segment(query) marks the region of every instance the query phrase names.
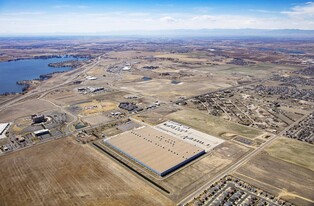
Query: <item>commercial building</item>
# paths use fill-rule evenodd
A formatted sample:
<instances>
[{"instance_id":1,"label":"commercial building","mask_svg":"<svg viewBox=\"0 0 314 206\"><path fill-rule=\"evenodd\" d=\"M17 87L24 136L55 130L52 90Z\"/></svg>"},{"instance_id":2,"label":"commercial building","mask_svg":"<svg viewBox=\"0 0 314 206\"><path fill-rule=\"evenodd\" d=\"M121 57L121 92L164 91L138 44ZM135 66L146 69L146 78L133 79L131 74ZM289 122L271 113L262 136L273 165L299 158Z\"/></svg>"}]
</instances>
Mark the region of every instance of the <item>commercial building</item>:
<instances>
[{"instance_id":1,"label":"commercial building","mask_svg":"<svg viewBox=\"0 0 314 206\"><path fill-rule=\"evenodd\" d=\"M172 136L157 130L148 126L143 127L139 128L133 130L122 133L104 141L105 144L126 156L136 162L152 171L160 176L164 176L172 172L186 164L205 154L205 150L191 144L187 143Z\"/></svg>"},{"instance_id":2,"label":"commercial building","mask_svg":"<svg viewBox=\"0 0 314 206\"><path fill-rule=\"evenodd\" d=\"M9 126L11 124L7 123L3 123L1 124L0 125L0 135L2 135Z\"/></svg>"},{"instance_id":3,"label":"commercial building","mask_svg":"<svg viewBox=\"0 0 314 206\"><path fill-rule=\"evenodd\" d=\"M159 130L175 137L183 141L203 149L207 152L211 150L217 146L223 143L224 141L223 139L201 132L182 124L172 121L167 121L165 122L155 126L155 129Z\"/></svg>"},{"instance_id":4,"label":"commercial building","mask_svg":"<svg viewBox=\"0 0 314 206\"><path fill-rule=\"evenodd\" d=\"M34 124L46 122L47 120L48 119L44 116L46 115L37 115L35 114L31 116Z\"/></svg>"},{"instance_id":5,"label":"commercial building","mask_svg":"<svg viewBox=\"0 0 314 206\"><path fill-rule=\"evenodd\" d=\"M44 134L48 134L50 132L49 129L43 129L41 130L36 131L33 133L37 136L44 135Z\"/></svg>"}]
</instances>

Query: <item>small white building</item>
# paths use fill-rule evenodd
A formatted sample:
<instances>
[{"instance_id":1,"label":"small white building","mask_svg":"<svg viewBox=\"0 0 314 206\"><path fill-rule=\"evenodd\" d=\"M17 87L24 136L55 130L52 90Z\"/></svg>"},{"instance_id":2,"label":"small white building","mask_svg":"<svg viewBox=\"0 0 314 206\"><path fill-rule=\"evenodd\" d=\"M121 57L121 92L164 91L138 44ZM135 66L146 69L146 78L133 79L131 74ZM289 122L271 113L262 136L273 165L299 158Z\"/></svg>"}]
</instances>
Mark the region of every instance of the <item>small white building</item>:
<instances>
[{"instance_id":1,"label":"small white building","mask_svg":"<svg viewBox=\"0 0 314 206\"><path fill-rule=\"evenodd\" d=\"M44 134L48 134L50 132L49 129L43 129L41 130L36 131L33 133L37 136L44 135Z\"/></svg>"},{"instance_id":2,"label":"small white building","mask_svg":"<svg viewBox=\"0 0 314 206\"><path fill-rule=\"evenodd\" d=\"M86 76L86 79L89 80L97 80L97 77L90 76Z\"/></svg>"},{"instance_id":3,"label":"small white building","mask_svg":"<svg viewBox=\"0 0 314 206\"><path fill-rule=\"evenodd\" d=\"M126 66L122 68L122 71L128 71L132 69L128 66Z\"/></svg>"},{"instance_id":4,"label":"small white building","mask_svg":"<svg viewBox=\"0 0 314 206\"><path fill-rule=\"evenodd\" d=\"M9 129L8 128L10 124L11 123L4 123L0 124L0 135L1 135L7 130L5 129Z\"/></svg>"}]
</instances>

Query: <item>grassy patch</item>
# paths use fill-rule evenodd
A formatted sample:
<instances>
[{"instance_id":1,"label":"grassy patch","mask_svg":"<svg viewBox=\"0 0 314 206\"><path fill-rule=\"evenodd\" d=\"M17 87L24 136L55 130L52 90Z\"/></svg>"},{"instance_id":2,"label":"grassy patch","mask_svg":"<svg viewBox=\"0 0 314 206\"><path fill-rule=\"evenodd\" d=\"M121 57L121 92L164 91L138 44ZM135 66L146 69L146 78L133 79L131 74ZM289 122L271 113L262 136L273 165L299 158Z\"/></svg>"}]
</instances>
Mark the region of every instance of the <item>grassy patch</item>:
<instances>
[{"instance_id":1,"label":"grassy patch","mask_svg":"<svg viewBox=\"0 0 314 206\"><path fill-rule=\"evenodd\" d=\"M254 138L264 133L259 130L240 125L235 123L218 118L208 114L205 114L197 110L186 109L171 114L167 116L170 119L192 127L199 130L212 135L216 136L220 136L224 137L226 133L234 134L250 138Z\"/></svg>"},{"instance_id":2,"label":"grassy patch","mask_svg":"<svg viewBox=\"0 0 314 206\"><path fill-rule=\"evenodd\" d=\"M274 142L271 146L266 149L267 152L272 156L291 163L307 168L313 171L314 171L314 146L307 143L301 142L297 140L282 137Z\"/></svg>"}]
</instances>

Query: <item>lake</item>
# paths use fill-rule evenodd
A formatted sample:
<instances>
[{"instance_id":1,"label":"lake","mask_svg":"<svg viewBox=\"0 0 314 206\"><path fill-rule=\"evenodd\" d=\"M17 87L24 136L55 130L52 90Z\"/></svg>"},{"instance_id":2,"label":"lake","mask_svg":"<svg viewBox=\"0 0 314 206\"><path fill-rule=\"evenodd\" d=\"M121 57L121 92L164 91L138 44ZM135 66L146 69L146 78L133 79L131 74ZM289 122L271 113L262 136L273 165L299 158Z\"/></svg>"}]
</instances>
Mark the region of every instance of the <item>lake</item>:
<instances>
[{"instance_id":1,"label":"lake","mask_svg":"<svg viewBox=\"0 0 314 206\"><path fill-rule=\"evenodd\" d=\"M44 59L33 59L21 60L6 62L0 62L0 95L7 92L12 93L12 92L17 93L22 92L23 85L16 84L17 81L26 80L30 80L34 79L39 78L40 75L63 71L67 71L71 69L70 67L59 67L61 68L53 67L49 67L48 64L53 63L72 60L84 60L84 58L78 58L70 56L59 57Z\"/></svg>"}]
</instances>

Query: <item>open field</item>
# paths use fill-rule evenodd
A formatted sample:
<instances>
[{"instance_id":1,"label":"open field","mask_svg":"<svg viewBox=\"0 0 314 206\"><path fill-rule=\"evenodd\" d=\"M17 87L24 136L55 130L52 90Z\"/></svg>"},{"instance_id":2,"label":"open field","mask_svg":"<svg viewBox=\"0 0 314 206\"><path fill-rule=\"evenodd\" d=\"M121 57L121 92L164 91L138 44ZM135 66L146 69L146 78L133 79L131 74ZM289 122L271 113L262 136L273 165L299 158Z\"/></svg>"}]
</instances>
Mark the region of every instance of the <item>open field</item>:
<instances>
[{"instance_id":1,"label":"open field","mask_svg":"<svg viewBox=\"0 0 314 206\"><path fill-rule=\"evenodd\" d=\"M131 167L138 172L142 174L146 177L150 179L158 185L164 188L170 192L169 197L173 201L177 202L183 198L192 191L195 190L204 184L211 178L218 174L229 166L235 162L249 151L248 148L234 143L224 142L215 148L209 153L184 166L180 168L176 171L162 178L152 175L153 173L144 170L144 168L138 164L132 163L125 158L115 152L109 150L112 154L123 162ZM105 145L101 146L101 147L108 151Z\"/></svg>"},{"instance_id":2,"label":"open field","mask_svg":"<svg viewBox=\"0 0 314 206\"><path fill-rule=\"evenodd\" d=\"M155 125L159 124L168 120L166 116L178 110L177 108L171 107L161 106L163 107L159 107L152 110L149 110L144 113L137 114L132 117L134 118L149 124L151 125Z\"/></svg>"},{"instance_id":3,"label":"open field","mask_svg":"<svg viewBox=\"0 0 314 206\"><path fill-rule=\"evenodd\" d=\"M314 174L313 167L313 146L296 140L280 138L262 152L256 156L243 166L236 171L234 175L248 182L273 193L276 194L289 201L298 205L314 205L314 182L313 178Z\"/></svg>"},{"instance_id":4,"label":"open field","mask_svg":"<svg viewBox=\"0 0 314 206\"><path fill-rule=\"evenodd\" d=\"M193 78L195 79L183 80L179 84L175 84L171 83L171 80L165 79L154 79L147 81L140 81L136 82L124 83L120 87L120 89L128 92L140 94L144 96L158 96L159 99L168 101L173 99L174 97L177 98L180 96L192 96L204 93L214 89L219 89L229 87L235 82L230 80L222 81L218 79L214 80L211 84L208 84L208 79Z\"/></svg>"},{"instance_id":5,"label":"open field","mask_svg":"<svg viewBox=\"0 0 314 206\"><path fill-rule=\"evenodd\" d=\"M111 119L106 115L104 114L97 114L95 115L91 115L84 117L81 118L83 121L93 126L95 125L104 124L109 122L113 120Z\"/></svg>"},{"instance_id":6,"label":"open field","mask_svg":"<svg viewBox=\"0 0 314 206\"><path fill-rule=\"evenodd\" d=\"M45 98L59 105L68 105L73 104L77 102L83 101L87 101L89 97L82 95L75 91L72 91L75 89L60 89L51 92L46 95Z\"/></svg>"},{"instance_id":7,"label":"open field","mask_svg":"<svg viewBox=\"0 0 314 206\"><path fill-rule=\"evenodd\" d=\"M45 101L41 101L36 99L32 100L29 100L22 103L19 103L17 104L13 107L9 107L0 112L0 117L1 121L5 122L12 121L20 117L31 115L37 113L42 113L46 111L50 111L51 110L56 109L55 106L50 103Z\"/></svg>"},{"instance_id":8,"label":"open field","mask_svg":"<svg viewBox=\"0 0 314 206\"><path fill-rule=\"evenodd\" d=\"M201 58L193 57L192 55L184 54L161 54L159 55L155 55L155 57L162 58L169 58L178 59L179 61L190 62L205 62L209 61L205 58Z\"/></svg>"},{"instance_id":9,"label":"open field","mask_svg":"<svg viewBox=\"0 0 314 206\"><path fill-rule=\"evenodd\" d=\"M120 166L106 156L100 154L88 145L83 146L77 143L70 138L66 138L51 142L0 157L0 165L1 169L0 178L0 205L106 205L173 205L173 202Z\"/></svg>"},{"instance_id":10,"label":"open field","mask_svg":"<svg viewBox=\"0 0 314 206\"><path fill-rule=\"evenodd\" d=\"M81 55L89 57L82 66L63 73L57 73L47 80L35 82L26 93L0 97L0 122L12 122L0 154L0 206L5 205L91 205L170 205L193 198L196 193L222 176L231 175L246 183L299 205L314 205L314 158L313 146L303 142L275 136L290 128L304 127L295 134L312 137L310 119L300 122L300 118L314 110L313 97L313 42L270 40L241 40L183 39L179 41L170 39L102 38L48 39L37 39L0 39L0 61L24 58L50 58L46 55ZM44 123L33 124L30 114L44 114L52 119ZM40 129L49 129L51 133L36 138L32 133ZM141 128L159 127L160 131L141 130ZM174 126L170 121L178 122L181 126ZM301 52L289 53L288 48ZM167 131L169 135L161 134L160 130ZM215 137L225 139L219 142ZM157 125L165 121L167 125Z\"/></svg>"},{"instance_id":11,"label":"open field","mask_svg":"<svg viewBox=\"0 0 314 206\"><path fill-rule=\"evenodd\" d=\"M314 173L314 146L303 142L288 138L282 137L275 142L269 147L265 150L271 156L299 166L302 167L312 170Z\"/></svg>"},{"instance_id":12,"label":"open field","mask_svg":"<svg viewBox=\"0 0 314 206\"><path fill-rule=\"evenodd\" d=\"M167 116L170 119L192 127L206 133L210 134L214 136L221 137L227 139L233 136L238 135L244 136L250 138L254 138L264 133L259 130L247 127L234 123L200 112L202 111L195 110L185 109L180 111L172 113Z\"/></svg>"},{"instance_id":13,"label":"open field","mask_svg":"<svg viewBox=\"0 0 314 206\"><path fill-rule=\"evenodd\" d=\"M112 102L102 101L93 100L93 101L80 104L78 106L82 108L82 110L81 114L83 115L87 115L104 112L112 110L116 108L116 104Z\"/></svg>"},{"instance_id":14,"label":"open field","mask_svg":"<svg viewBox=\"0 0 314 206\"><path fill-rule=\"evenodd\" d=\"M217 72L223 75L224 74L235 74L240 75L238 74L254 76L256 78L265 78L269 77L273 73L277 72L281 70L289 71L293 71L296 70L296 67L289 67L278 65L267 63L259 63L255 65L246 66L232 65L219 65L219 67L217 67L218 71Z\"/></svg>"},{"instance_id":15,"label":"open field","mask_svg":"<svg viewBox=\"0 0 314 206\"><path fill-rule=\"evenodd\" d=\"M172 198L177 201L181 199L186 196L189 192L194 191L203 185L220 172L232 164L244 155L250 150L243 146L228 142L224 142L215 148L207 155L202 157L189 166L180 170L174 174L165 179L162 183L166 188L171 188L172 192L173 190Z\"/></svg>"}]
</instances>

